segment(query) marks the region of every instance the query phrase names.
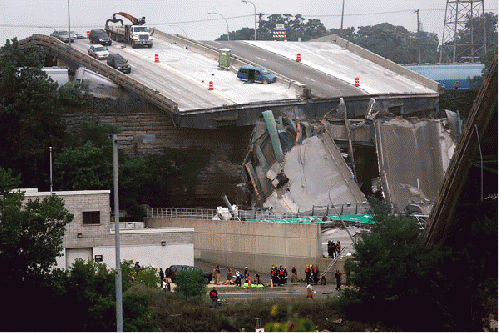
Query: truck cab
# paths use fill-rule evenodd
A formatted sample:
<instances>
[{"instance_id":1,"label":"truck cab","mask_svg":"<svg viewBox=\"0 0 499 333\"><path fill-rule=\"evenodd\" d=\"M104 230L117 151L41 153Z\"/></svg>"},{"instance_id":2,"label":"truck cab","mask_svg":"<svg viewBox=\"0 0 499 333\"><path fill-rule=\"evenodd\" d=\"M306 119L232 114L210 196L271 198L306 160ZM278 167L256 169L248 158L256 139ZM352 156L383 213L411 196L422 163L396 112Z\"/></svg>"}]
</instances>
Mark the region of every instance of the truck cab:
<instances>
[{"instance_id":1,"label":"truck cab","mask_svg":"<svg viewBox=\"0 0 499 333\"><path fill-rule=\"evenodd\" d=\"M151 37L147 27L138 25L125 25L125 31L126 39L129 40L132 47L140 46L152 48L153 42L153 38Z\"/></svg>"}]
</instances>

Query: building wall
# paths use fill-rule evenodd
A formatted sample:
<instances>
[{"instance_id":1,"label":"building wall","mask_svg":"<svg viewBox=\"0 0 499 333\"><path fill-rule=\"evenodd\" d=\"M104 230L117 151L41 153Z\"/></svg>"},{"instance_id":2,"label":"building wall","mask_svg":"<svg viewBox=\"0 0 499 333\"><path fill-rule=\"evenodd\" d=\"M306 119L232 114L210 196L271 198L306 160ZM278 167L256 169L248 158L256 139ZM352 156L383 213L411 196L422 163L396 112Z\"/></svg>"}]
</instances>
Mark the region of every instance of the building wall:
<instances>
[{"instance_id":1,"label":"building wall","mask_svg":"<svg viewBox=\"0 0 499 333\"><path fill-rule=\"evenodd\" d=\"M108 189L103 191L67 191L53 192L64 200L65 207L74 216L74 220L66 226L66 230L63 240L64 250L61 257L57 258L57 268L68 268L78 257L85 260L94 259L96 255L102 255L103 262L110 268L115 268L115 233L111 229L109 198L111 193ZM165 267L176 264L194 265L194 230L190 228L163 228L161 229L142 229L120 230L120 259L138 261L142 266ZM90 212L100 211L100 223L88 225L83 224L83 212ZM35 189L22 189L25 193L25 200L48 197L50 192L39 192Z\"/></svg>"},{"instance_id":2,"label":"building wall","mask_svg":"<svg viewBox=\"0 0 499 333\"><path fill-rule=\"evenodd\" d=\"M290 268L293 264L300 270L305 270L305 266L311 264L317 264L322 255L320 229L319 224L304 224L234 221L172 218L163 217L146 218L146 226L156 228L174 227L185 228L194 228L194 254L196 258L233 267L247 267L252 270L263 272L269 271L272 265L283 265Z\"/></svg>"}]
</instances>

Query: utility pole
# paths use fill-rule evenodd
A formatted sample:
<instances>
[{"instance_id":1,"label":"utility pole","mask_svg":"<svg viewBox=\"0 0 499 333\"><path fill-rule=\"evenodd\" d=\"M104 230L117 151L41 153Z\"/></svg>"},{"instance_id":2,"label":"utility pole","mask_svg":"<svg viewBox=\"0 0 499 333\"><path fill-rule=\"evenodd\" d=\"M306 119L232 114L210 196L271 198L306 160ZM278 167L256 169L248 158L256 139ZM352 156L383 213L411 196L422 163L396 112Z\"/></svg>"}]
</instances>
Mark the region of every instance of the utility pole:
<instances>
[{"instance_id":1,"label":"utility pole","mask_svg":"<svg viewBox=\"0 0 499 333\"><path fill-rule=\"evenodd\" d=\"M418 38L419 40L420 24L420 19L419 14L420 10L418 9L414 11L417 15L417 28ZM421 64L421 58L420 49L420 45L418 45L418 64Z\"/></svg>"},{"instance_id":2,"label":"utility pole","mask_svg":"<svg viewBox=\"0 0 499 333\"><path fill-rule=\"evenodd\" d=\"M341 24L340 22L340 37L343 37L343 28L344 16L344 12L345 0L343 0L342 5Z\"/></svg>"}]
</instances>

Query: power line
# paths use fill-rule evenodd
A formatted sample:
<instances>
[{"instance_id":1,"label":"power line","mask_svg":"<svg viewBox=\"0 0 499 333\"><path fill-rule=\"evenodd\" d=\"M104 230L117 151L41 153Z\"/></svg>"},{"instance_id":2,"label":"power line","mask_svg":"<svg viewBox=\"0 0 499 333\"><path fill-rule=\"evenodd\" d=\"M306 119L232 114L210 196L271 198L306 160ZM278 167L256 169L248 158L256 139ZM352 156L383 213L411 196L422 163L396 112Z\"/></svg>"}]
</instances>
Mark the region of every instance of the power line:
<instances>
[{"instance_id":1,"label":"power line","mask_svg":"<svg viewBox=\"0 0 499 333\"><path fill-rule=\"evenodd\" d=\"M149 26L172 25L200 23L204 22L217 21L222 19L216 18L208 18L204 19L194 20L189 21L167 22L153 23L149 23L145 25ZM56 28L65 28L65 25L61 25L45 26L33 24L4 24L0 23L0 27L7 27L40 28L47 28L51 29ZM365 16L380 15L395 14L407 12L408 13L415 11L412 9L405 9L405 10L371 13L358 13L344 14L344 16ZM303 17L315 18L316 17L341 17L341 14L299 14ZM97 28L103 25L99 23L100 24L75 25L74 28ZM253 17L255 14L249 14L247 15L242 15L230 17L226 17L227 20L234 20L242 18ZM428 9L420 9L421 12L433 12L438 11L442 12L446 9L430 8ZM498 8L492 8L490 9L484 9L487 11L498 11ZM260 13L262 15L269 16L273 14Z\"/></svg>"}]
</instances>

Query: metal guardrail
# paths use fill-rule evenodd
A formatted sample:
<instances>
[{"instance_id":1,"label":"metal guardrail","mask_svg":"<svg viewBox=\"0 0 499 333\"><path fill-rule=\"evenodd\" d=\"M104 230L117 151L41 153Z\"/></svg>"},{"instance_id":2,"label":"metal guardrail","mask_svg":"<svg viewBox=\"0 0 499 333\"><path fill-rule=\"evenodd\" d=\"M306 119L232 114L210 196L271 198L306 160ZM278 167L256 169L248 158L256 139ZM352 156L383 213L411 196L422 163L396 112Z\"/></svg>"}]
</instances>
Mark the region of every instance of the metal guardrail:
<instances>
[{"instance_id":1,"label":"metal guardrail","mask_svg":"<svg viewBox=\"0 0 499 333\"><path fill-rule=\"evenodd\" d=\"M288 219L304 217L315 217L320 219L322 217L332 215L352 215L368 213L370 206L366 203L356 205L348 204L329 206L313 206L311 210L305 212L295 213L276 213L266 210L237 210L237 218L241 220L255 219L260 220L283 219ZM212 219L218 215L217 209L176 208L151 208L147 210L147 218L158 217L181 218L208 219Z\"/></svg>"},{"instance_id":2,"label":"metal guardrail","mask_svg":"<svg viewBox=\"0 0 499 333\"><path fill-rule=\"evenodd\" d=\"M21 47L28 45L36 45L48 48L56 54L66 57L89 69L106 77L122 87L135 93L157 106L162 110L167 111L170 115L175 116L174 122L178 124L177 116L179 115L178 104L154 90L118 71L73 48L54 37L40 34L35 34L27 38L19 41Z\"/></svg>"}]
</instances>

